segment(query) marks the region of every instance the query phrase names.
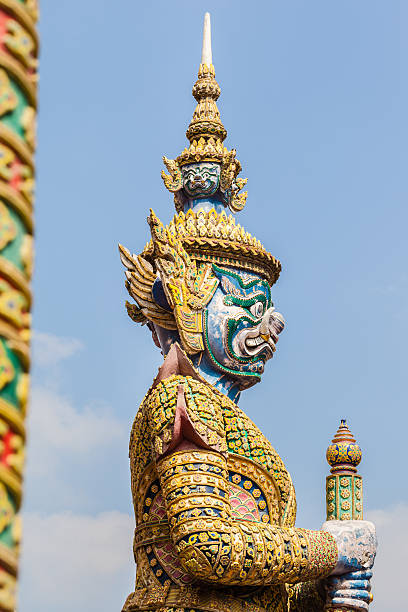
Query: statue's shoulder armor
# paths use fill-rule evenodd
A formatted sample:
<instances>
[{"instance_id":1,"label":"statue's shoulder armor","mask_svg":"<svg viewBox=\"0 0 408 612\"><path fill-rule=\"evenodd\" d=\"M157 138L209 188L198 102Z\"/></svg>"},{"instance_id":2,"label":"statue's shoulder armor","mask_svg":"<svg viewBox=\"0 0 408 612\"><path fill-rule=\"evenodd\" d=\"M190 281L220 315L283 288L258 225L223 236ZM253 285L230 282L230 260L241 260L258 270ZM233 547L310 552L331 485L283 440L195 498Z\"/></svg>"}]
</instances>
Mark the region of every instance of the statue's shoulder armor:
<instances>
[{"instance_id":1,"label":"statue's shoulder armor","mask_svg":"<svg viewBox=\"0 0 408 612\"><path fill-rule=\"evenodd\" d=\"M162 453L164 445L171 441L177 405L179 391L184 392L185 406L187 415L193 426L206 445L221 452L226 452L225 432L222 407L222 394L215 391L207 384L189 376L173 375L159 383L147 398L149 405L148 409L152 435L154 439L155 449L158 453Z\"/></svg>"},{"instance_id":2,"label":"statue's shoulder armor","mask_svg":"<svg viewBox=\"0 0 408 612\"><path fill-rule=\"evenodd\" d=\"M187 417L191 425L205 446L223 453L227 452L225 428L223 413L224 395L212 388L207 384L190 376L174 374L154 385L147 393L136 416L133 426L130 441L131 472L140 474L154 456L158 457L164 453L171 442L173 436L179 393L184 393L184 405Z\"/></svg>"}]
</instances>

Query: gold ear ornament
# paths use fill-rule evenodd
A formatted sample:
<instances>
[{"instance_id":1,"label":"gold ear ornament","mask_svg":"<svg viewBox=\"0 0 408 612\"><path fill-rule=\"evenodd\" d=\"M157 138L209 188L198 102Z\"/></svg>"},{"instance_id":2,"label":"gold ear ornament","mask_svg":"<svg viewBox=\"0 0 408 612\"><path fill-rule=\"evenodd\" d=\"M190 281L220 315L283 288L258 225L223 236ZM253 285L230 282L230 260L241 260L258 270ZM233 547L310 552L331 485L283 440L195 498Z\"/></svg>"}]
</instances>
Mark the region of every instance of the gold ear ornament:
<instances>
[{"instance_id":1,"label":"gold ear ornament","mask_svg":"<svg viewBox=\"0 0 408 612\"><path fill-rule=\"evenodd\" d=\"M181 169L177 161L175 160L169 159L163 155L163 162L170 174L166 174L162 169L161 176L166 187L170 192L174 193L180 190L183 186Z\"/></svg>"},{"instance_id":2,"label":"gold ear ornament","mask_svg":"<svg viewBox=\"0 0 408 612\"><path fill-rule=\"evenodd\" d=\"M209 264L197 264L196 260L191 258L184 248L183 243L170 231L169 227L165 227L151 209L148 221L151 229L152 239L152 251L151 256L160 275L166 297L173 310L175 320L182 344L188 354L194 354L205 349L202 335L203 329L203 308L212 296L218 283Z\"/></svg>"},{"instance_id":3,"label":"gold ear ornament","mask_svg":"<svg viewBox=\"0 0 408 612\"><path fill-rule=\"evenodd\" d=\"M152 293L152 288L157 276L151 264L141 255L132 255L128 249L121 245L119 245L120 258L126 269L126 287L130 295L136 302L136 304L126 303L127 312L132 320L139 323L145 324L149 321L169 330L176 330L177 326L172 312L169 312L159 306L154 299Z\"/></svg>"}]
</instances>

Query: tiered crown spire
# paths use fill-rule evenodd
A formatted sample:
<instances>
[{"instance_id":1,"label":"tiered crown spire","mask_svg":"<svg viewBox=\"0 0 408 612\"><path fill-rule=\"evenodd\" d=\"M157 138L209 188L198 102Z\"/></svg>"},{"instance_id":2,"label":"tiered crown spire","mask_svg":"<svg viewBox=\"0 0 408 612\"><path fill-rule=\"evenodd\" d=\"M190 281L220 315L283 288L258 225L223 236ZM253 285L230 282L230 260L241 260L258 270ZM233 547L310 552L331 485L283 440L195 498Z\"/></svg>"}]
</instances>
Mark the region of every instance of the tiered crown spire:
<instances>
[{"instance_id":1,"label":"tiered crown spire","mask_svg":"<svg viewBox=\"0 0 408 612\"><path fill-rule=\"evenodd\" d=\"M176 160L180 166L201 161L213 161L221 163L227 158L235 158L235 150L229 152L222 144L228 134L221 120L219 111L216 102L220 96L221 90L215 78L215 72L212 60L211 27L210 14L206 13L204 19L202 53L197 80L193 87L192 93L197 102L196 108L186 133L190 146L184 150ZM238 161L234 159L237 175L241 168Z\"/></svg>"},{"instance_id":2,"label":"tiered crown spire","mask_svg":"<svg viewBox=\"0 0 408 612\"><path fill-rule=\"evenodd\" d=\"M175 205L178 212L183 209L183 166L203 162L217 163L221 166L219 188L222 203L233 212L241 211L245 205L247 192L239 193L246 184L247 179L238 178L241 168L241 164L236 158L235 148L230 151L223 145L227 132L221 120L220 115L216 102L220 95L221 90L215 78L215 71L212 62L211 33L210 13L205 13L201 63L200 63L197 80L193 87L192 93L197 102L193 117L188 127L186 135L191 144L175 159L163 158L164 163L170 174L168 175L162 170L162 178L167 189L175 195Z\"/></svg>"},{"instance_id":3,"label":"tiered crown spire","mask_svg":"<svg viewBox=\"0 0 408 612\"><path fill-rule=\"evenodd\" d=\"M187 131L186 134L191 144L195 140L202 138L206 140L212 137L219 139L220 144L226 139L227 132L222 123L216 101L220 97L221 90L215 78L215 71L212 62L211 33L211 29L210 14L206 12L204 20L203 40L202 51L202 57L197 79L192 91L194 97L198 103Z\"/></svg>"}]
</instances>

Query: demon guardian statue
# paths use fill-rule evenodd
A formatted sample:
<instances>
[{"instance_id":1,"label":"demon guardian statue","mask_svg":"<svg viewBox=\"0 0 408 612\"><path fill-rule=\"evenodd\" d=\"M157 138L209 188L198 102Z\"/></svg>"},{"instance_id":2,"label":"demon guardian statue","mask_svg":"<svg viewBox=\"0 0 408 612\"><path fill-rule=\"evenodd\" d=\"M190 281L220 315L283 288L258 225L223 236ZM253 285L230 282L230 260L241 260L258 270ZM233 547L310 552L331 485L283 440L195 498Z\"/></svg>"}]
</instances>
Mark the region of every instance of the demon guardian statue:
<instances>
[{"instance_id":1,"label":"demon guardian statue","mask_svg":"<svg viewBox=\"0 0 408 612\"><path fill-rule=\"evenodd\" d=\"M149 611L174 612L278 612L333 609L366 610L371 599L369 580L375 553L375 535L371 523L351 521L343 525L334 520L322 531L295 528L296 501L292 481L280 456L238 405L240 393L260 380L267 361L272 358L285 321L272 305L271 288L280 274L280 263L228 213L242 210L247 194L240 192L247 181L238 177L241 167L234 150L228 151L222 144L227 135L215 103L221 93L212 66L209 17L205 18L203 56L193 94L198 104L186 134L191 144L176 160L163 159L168 173L161 173L166 187L173 193L177 213L166 227L151 210L149 220L151 240L139 256L120 246L121 259L126 269L128 291L136 303L126 304L131 319L147 325L165 357L158 374L140 406L131 432L130 451L132 490L136 520L134 547L137 573L135 589L124 605L123 612Z\"/></svg>"}]
</instances>

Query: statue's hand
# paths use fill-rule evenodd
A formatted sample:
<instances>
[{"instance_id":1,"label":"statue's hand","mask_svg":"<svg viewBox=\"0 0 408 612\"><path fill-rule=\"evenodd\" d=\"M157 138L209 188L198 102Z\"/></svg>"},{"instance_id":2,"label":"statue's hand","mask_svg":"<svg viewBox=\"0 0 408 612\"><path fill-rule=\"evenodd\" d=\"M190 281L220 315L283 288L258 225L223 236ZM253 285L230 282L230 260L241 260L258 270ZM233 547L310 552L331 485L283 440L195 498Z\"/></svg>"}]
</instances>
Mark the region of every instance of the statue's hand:
<instances>
[{"instance_id":1,"label":"statue's hand","mask_svg":"<svg viewBox=\"0 0 408 612\"><path fill-rule=\"evenodd\" d=\"M327 594L327 607L330 609L347 609L368 611L369 604L372 600L370 581L373 572L369 570L346 573L340 576L331 576L326 580Z\"/></svg>"},{"instance_id":2,"label":"statue's hand","mask_svg":"<svg viewBox=\"0 0 408 612\"><path fill-rule=\"evenodd\" d=\"M368 521L328 521L323 524L322 529L330 533L334 538L336 542L338 550L338 562L330 575L340 575L351 572L371 569L374 563L377 546L377 541L375 528L374 524Z\"/></svg>"},{"instance_id":3,"label":"statue's hand","mask_svg":"<svg viewBox=\"0 0 408 612\"><path fill-rule=\"evenodd\" d=\"M372 599L370 581L372 574L371 569L374 563L377 546L377 541L375 527L373 523L366 521L326 521L321 529L330 533L336 541L338 552L338 561L330 576L327 580L328 599L326 604L331 608L346 608L356 610L367 610Z\"/></svg>"}]
</instances>

